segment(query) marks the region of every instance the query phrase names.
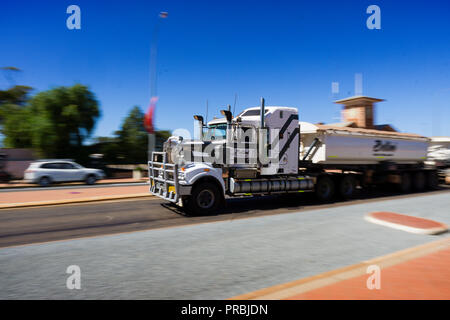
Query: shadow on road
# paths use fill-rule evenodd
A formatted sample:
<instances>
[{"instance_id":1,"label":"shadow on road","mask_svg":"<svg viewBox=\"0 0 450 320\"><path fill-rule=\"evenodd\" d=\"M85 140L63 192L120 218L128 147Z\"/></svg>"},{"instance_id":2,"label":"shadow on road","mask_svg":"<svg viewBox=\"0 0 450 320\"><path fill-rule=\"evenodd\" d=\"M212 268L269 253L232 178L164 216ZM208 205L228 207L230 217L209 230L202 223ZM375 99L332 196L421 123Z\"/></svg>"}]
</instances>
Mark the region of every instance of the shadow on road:
<instances>
[{"instance_id":1,"label":"shadow on road","mask_svg":"<svg viewBox=\"0 0 450 320\"><path fill-rule=\"evenodd\" d=\"M388 199L397 199L449 192L450 186L442 186L440 190L420 193L402 194L395 194L383 189L361 190L354 199L346 201L337 200L326 204L317 202L313 194L297 194L278 196L263 196L227 199L227 204L220 214L208 216L188 216L181 209L169 202L154 198L129 201L101 202L87 204L43 207L6 210L0 211L0 248L17 245L104 235L127 232L131 232L212 222L227 221L308 210L311 210L377 201Z\"/></svg>"},{"instance_id":2,"label":"shadow on road","mask_svg":"<svg viewBox=\"0 0 450 320\"><path fill-rule=\"evenodd\" d=\"M346 205L353 203L360 203L378 201L384 198L397 199L420 196L434 193L442 191L450 190L450 185L441 185L438 190L410 193L406 194L397 192L389 188L375 187L369 189L359 190L352 199L345 200L337 197L332 201L326 203L320 202L316 199L314 193L290 194L262 196L250 196L238 198L228 198L226 201L226 207L219 213L215 216L238 215L240 216L253 213L260 211L271 213L275 213L295 211L317 208L321 208L334 207ZM200 217L197 215L190 215L183 211L183 209L171 203L161 203L163 207L187 218Z\"/></svg>"}]
</instances>

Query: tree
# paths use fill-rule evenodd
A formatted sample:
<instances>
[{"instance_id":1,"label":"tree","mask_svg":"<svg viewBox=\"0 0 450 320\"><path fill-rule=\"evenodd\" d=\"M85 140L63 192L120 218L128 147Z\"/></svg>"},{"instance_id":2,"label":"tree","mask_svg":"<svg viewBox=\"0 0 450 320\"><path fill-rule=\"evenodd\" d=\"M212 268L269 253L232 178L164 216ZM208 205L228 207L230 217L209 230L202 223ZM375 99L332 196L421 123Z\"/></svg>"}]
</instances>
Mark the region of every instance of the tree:
<instances>
[{"instance_id":1,"label":"tree","mask_svg":"<svg viewBox=\"0 0 450 320\"><path fill-rule=\"evenodd\" d=\"M13 113L4 114L3 134L5 135L5 145L9 147L33 147L43 156L61 158L66 157L79 158L84 156L82 148L83 142L91 135L96 122L100 115L98 103L94 95L87 87L79 84L69 87L59 87L39 93L32 98L25 107L20 108L7 105L9 109L15 110ZM30 142L30 146L25 145Z\"/></svg>"},{"instance_id":2,"label":"tree","mask_svg":"<svg viewBox=\"0 0 450 320\"><path fill-rule=\"evenodd\" d=\"M25 148L30 148L32 145L31 131L32 129L32 119L29 110L24 109L16 105L2 105L2 111L3 125L2 132L5 136L3 143L6 147Z\"/></svg>"},{"instance_id":3,"label":"tree","mask_svg":"<svg viewBox=\"0 0 450 320\"><path fill-rule=\"evenodd\" d=\"M156 139L155 144L155 149L158 151L162 151L163 147L163 143L171 136L171 132L167 130L157 130L159 131L155 131L155 135Z\"/></svg>"},{"instance_id":4,"label":"tree","mask_svg":"<svg viewBox=\"0 0 450 320\"><path fill-rule=\"evenodd\" d=\"M32 88L28 86L18 85L14 85L13 76L10 74L20 72L21 70L17 68L12 66L2 67L1 66L0 70L2 70L6 79L9 83L11 87L6 90L0 90L0 123L3 121L4 115L9 113L11 106L24 106L29 98L29 94Z\"/></svg>"},{"instance_id":5,"label":"tree","mask_svg":"<svg viewBox=\"0 0 450 320\"><path fill-rule=\"evenodd\" d=\"M104 161L108 163L142 164L147 162L148 135L145 130L143 121L144 117L144 114L138 106L134 106L123 121L119 130L115 132L115 137L97 137L95 145L91 146L93 150L104 155ZM171 135L170 131L164 130L155 131L156 139L156 144L157 150L162 150L162 144Z\"/></svg>"},{"instance_id":6,"label":"tree","mask_svg":"<svg viewBox=\"0 0 450 320\"><path fill-rule=\"evenodd\" d=\"M120 146L117 137L96 137L94 143L88 147L91 149L90 153L98 153L103 155L103 161L108 164L113 164L124 163L125 156L123 155L124 150Z\"/></svg>"},{"instance_id":7,"label":"tree","mask_svg":"<svg viewBox=\"0 0 450 320\"><path fill-rule=\"evenodd\" d=\"M134 106L130 111L128 115L124 120L119 131L117 132L119 145L127 163L147 163L147 152L148 136L143 124L144 118L144 114L138 106Z\"/></svg>"},{"instance_id":8,"label":"tree","mask_svg":"<svg viewBox=\"0 0 450 320\"><path fill-rule=\"evenodd\" d=\"M17 110L21 107L25 106L26 103L29 98L28 96L32 88L27 86L15 86L5 90L0 90L0 125L4 123L5 118L12 113L17 116Z\"/></svg>"},{"instance_id":9,"label":"tree","mask_svg":"<svg viewBox=\"0 0 450 320\"><path fill-rule=\"evenodd\" d=\"M17 85L5 90L0 90L0 105L9 104L19 105L22 106L26 103L28 99L28 95L32 88L28 86Z\"/></svg>"}]
</instances>

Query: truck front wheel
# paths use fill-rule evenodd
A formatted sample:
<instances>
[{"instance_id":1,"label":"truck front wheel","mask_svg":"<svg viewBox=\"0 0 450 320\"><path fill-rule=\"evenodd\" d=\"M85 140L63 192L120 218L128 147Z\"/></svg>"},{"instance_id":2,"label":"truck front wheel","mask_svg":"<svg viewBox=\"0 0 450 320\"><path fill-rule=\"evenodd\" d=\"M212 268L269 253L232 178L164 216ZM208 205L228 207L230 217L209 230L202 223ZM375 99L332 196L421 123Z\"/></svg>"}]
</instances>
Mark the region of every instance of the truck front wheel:
<instances>
[{"instance_id":1,"label":"truck front wheel","mask_svg":"<svg viewBox=\"0 0 450 320\"><path fill-rule=\"evenodd\" d=\"M222 196L220 190L214 183L206 182L199 184L193 188L191 197L187 201L187 209L188 213L192 214L203 215L209 215L217 212L222 201Z\"/></svg>"}]
</instances>

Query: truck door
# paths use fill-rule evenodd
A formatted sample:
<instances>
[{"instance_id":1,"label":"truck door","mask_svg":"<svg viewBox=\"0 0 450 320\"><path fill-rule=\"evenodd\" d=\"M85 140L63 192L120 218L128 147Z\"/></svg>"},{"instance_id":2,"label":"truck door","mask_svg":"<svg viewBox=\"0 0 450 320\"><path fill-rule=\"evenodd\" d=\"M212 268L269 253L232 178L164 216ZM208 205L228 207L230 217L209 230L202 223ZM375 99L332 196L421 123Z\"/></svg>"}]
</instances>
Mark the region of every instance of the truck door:
<instances>
[{"instance_id":1,"label":"truck door","mask_svg":"<svg viewBox=\"0 0 450 320\"><path fill-rule=\"evenodd\" d=\"M266 168L261 169L263 174L298 174L299 144L299 134L298 113L293 111L280 109L272 115L270 119L267 120L267 125L269 128L269 140L270 148L269 155L274 163L272 163Z\"/></svg>"}]
</instances>

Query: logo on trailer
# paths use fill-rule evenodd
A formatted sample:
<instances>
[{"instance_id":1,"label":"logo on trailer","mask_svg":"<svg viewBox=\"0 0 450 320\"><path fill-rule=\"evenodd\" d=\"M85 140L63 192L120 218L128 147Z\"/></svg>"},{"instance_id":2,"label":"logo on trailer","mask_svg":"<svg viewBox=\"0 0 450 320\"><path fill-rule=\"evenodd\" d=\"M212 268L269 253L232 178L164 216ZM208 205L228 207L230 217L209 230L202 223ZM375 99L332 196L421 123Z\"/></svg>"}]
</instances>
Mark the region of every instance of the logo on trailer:
<instances>
[{"instance_id":1,"label":"logo on trailer","mask_svg":"<svg viewBox=\"0 0 450 320\"><path fill-rule=\"evenodd\" d=\"M395 152L398 146L390 141L375 140L375 143L373 147L373 152ZM393 154L389 154L387 155L391 155Z\"/></svg>"}]
</instances>

